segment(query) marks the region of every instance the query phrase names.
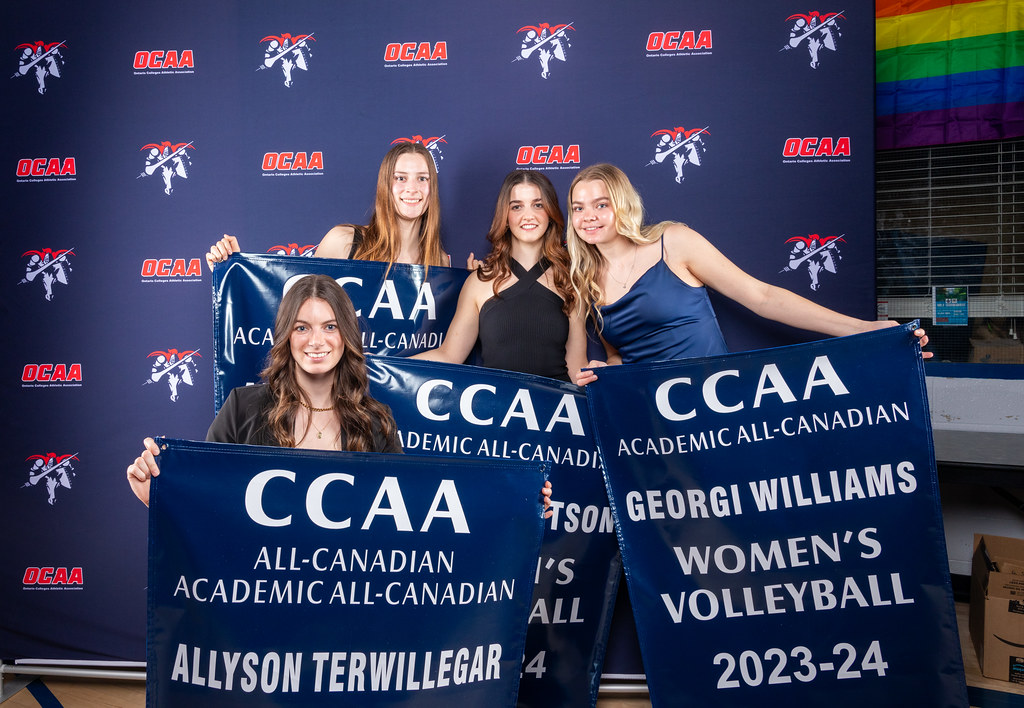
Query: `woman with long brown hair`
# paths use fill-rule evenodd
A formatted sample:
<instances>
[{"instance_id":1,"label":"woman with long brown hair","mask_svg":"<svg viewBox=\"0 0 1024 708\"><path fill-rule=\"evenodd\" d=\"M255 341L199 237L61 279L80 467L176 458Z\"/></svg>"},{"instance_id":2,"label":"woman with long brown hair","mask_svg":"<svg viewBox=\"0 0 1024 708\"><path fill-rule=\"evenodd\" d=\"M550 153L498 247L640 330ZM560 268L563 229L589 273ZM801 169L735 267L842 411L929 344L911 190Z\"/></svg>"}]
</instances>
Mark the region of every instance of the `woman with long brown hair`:
<instances>
[{"instance_id":1,"label":"woman with long brown hair","mask_svg":"<svg viewBox=\"0 0 1024 708\"><path fill-rule=\"evenodd\" d=\"M275 320L274 343L261 376L262 384L236 388L231 392L207 433L207 441L310 449L385 452L402 452L390 408L371 398L359 327L352 303L340 285L327 275L310 275L297 280L283 297ZM146 438L143 453L126 469L133 492L148 505L150 477L159 473L154 457L160 453L152 438Z\"/></svg>"},{"instance_id":2,"label":"woman with long brown hair","mask_svg":"<svg viewBox=\"0 0 1024 708\"><path fill-rule=\"evenodd\" d=\"M426 265L450 265L450 259L441 246L440 208L437 173L430 151L421 144L402 142L392 147L383 158L378 173L373 212L368 225L340 224L328 231L316 249L316 256ZM240 249L236 236L224 235L205 256L211 271L215 263L225 260Z\"/></svg>"},{"instance_id":3,"label":"woman with long brown hair","mask_svg":"<svg viewBox=\"0 0 1024 708\"><path fill-rule=\"evenodd\" d=\"M583 317L575 314L578 310L569 277L569 257L561 241L565 222L552 183L541 172L517 170L507 175L500 190L487 240L492 244L491 252L468 277L461 291L457 309L444 341L437 349L417 354L415 358L463 364L479 339L482 366L534 374L569 381L586 362L586 343Z\"/></svg>"}]
</instances>

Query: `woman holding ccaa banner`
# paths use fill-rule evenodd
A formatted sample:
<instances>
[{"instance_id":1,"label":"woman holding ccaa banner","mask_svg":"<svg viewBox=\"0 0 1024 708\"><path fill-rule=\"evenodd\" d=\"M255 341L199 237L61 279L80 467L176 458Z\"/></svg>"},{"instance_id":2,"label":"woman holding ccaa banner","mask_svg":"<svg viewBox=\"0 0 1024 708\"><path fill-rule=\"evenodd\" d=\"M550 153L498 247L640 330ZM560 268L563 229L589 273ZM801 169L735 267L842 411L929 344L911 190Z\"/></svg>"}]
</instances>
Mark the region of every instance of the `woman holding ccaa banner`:
<instances>
[{"instance_id":1,"label":"woman holding ccaa banner","mask_svg":"<svg viewBox=\"0 0 1024 708\"><path fill-rule=\"evenodd\" d=\"M274 341L260 385L233 389L207 432L207 441L327 450L402 452L390 408L368 396L368 380L357 319L350 299L338 283L327 275L312 275L299 279L286 293L278 309L274 330ZM152 438L145 438L145 450L127 469L128 479L135 494L148 505L150 477L159 474L154 457L160 452Z\"/></svg>"},{"instance_id":2,"label":"woman holding ccaa banner","mask_svg":"<svg viewBox=\"0 0 1024 708\"><path fill-rule=\"evenodd\" d=\"M315 253L319 257L344 258L427 265L450 265L450 256L442 250L440 235L440 210L437 175L432 156L423 145L416 143L399 143L387 152L379 168L374 209L368 227L346 224L336 225L324 236ZM240 250L237 237L226 235L206 253L206 260L211 271L214 265Z\"/></svg>"},{"instance_id":3,"label":"woman holding ccaa banner","mask_svg":"<svg viewBox=\"0 0 1024 708\"><path fill-rule=\"evenodd\" d=\"M570 221L567 237L572 285L580 311L594 318L607 354L607 362L591 361L575 379L580 386L597 380L593 368L613 364L679 359L725 354L727 349L705 287L711 287L763 317L827 335L840 336L895 326L897 322L860 320L829 310L789 291L760 281L738 268L702 236L680 222L665 222L644 226L642 200L625 173L611 164L597 164L579 171L569 188ZM915 333L923 347L929 341L923 328Z\"/></svg>"},{"instance_id":4,"label":"woman holding ccaa banner","mask_svg":"<svg viewBox=\"0 0 1024 708\"><path fill-rule=\"evenodd\" d=\"M330 450L402 453L395 422L388 407L368 395L369 385L358 323L351 300L334 279L325 275L309 275L298 280L283 297L276 316L274 344L268 356L268 363L261 375L262 385L234 388L207 432L207 441L214 442ZM136 496L148 506L151 477L160 474L155 458L160 452L153 438L146 438L143 451L127 469L127 478ZM551 484L547 482L541 492L545 507L550 505Z\"/></svg>"}]
</instances>

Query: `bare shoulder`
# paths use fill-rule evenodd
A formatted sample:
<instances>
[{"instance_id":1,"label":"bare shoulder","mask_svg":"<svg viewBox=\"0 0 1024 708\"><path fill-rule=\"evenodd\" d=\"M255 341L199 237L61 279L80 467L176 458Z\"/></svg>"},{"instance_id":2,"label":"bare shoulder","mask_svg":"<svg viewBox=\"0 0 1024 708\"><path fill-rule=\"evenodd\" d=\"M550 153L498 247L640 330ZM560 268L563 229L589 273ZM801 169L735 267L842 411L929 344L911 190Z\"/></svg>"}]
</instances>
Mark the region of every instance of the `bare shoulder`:
<instances>
[{"instance_id":1,"label":"bare shoulder","mask_svg":"<svg viewBox=\"0 0 1024 708\"><path fill-rule=\"evenodd\" d=\"M713 258L718 253L707 239L691 228L682 223L674 223L666 227L662 236L665 260L674 273L687 284L698 287L707 282L704 276L700 275L704 270L709 258Z\"/></svg>"},{"instance_id":2,"label":"bare shoulder","mask_svg":"<svg viewBox=\"0 0 1024 708\"><path fill-rule=\"evenodd\" d=\"M354 228L350 225L337 225L328 231L321 241L317 248L316 254L318 257L339 258L347 258L350 252L355 233Z\"/></svg>"},{"instance_id":3,"label":"bare shoulder","mask_svg":"<svg viewBox=\"0 0 1024 708\"><path fill-rule=\"evenodd\" d=\"M707 243L707 240L700 234L685 224L679 223L670 223L664 230L662 236L666 253L672 255L684 253L689 248Z\"/></svg>"}]
</instances>

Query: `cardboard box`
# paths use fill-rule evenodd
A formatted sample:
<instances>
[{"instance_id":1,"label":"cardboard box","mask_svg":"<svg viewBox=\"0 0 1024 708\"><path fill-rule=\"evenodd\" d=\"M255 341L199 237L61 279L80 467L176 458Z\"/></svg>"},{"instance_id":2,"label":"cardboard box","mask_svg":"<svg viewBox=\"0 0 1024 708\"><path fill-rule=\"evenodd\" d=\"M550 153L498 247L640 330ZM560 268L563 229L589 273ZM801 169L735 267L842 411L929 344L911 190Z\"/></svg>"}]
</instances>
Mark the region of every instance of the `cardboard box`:
<instances>
[{"instance_id":1,"label":"cardboard box","mask_svg":"<svg viewBox=\"0 0 1024 708\"><path fill-rule=\"evenodd\" d=\"M984 676L1024 684L1024 539L975 534L970 597L969 630Z\"/></svg>"},{"instance_id":2,"label":"cardboard box","mask_svg":"<svg viewBox=\"0 0 1024 708\"><path fill-rule=\"evenodd\" d=\"M971 350L970 359L971 363L1014 364L1024 363L1024 343L1018 340L1010 339L978 339L970 338Z\"/></svg>"}]
</instances>

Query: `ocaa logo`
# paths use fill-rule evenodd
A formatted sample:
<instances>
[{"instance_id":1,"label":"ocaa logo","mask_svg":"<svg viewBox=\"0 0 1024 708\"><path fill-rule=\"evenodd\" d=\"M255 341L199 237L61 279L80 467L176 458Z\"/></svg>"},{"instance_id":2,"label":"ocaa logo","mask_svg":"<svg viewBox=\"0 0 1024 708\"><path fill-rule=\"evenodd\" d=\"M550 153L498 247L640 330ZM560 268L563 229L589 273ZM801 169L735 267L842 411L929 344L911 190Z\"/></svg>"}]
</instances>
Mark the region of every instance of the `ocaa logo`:
<instances>
[{"instance_id":1,"label":"ocaa logo","mask_svg":"<svg viewBox=\"0 0 1024 708\"><path fill-rule=\"evenodd\" d=\"M651 166L667 162L673 166L676 183L681 184L685 180L684 169L688 164L691 168L700 167L703 163L704 155L707 151L707 146L704 139L709 133L708 126L701 128L687 129L681 125L674 128L655 131L650 137L658 139L654 149L654 156L646 165Z\"/></svg>"},{"instance_id":2,"label":"ocaa logo","mask_svg":"<svg viewBox=\"0 0 1024 708\"><path fill-rule=\"evenodd\" d=\"M385 49L385 62L411 62L447 60L447 46L445 40L432 45L428 42L394 43L388 44Z\"/></svg>"},{"instance_id":3,"label":"ocaa logo","mask_svg":"<svg viewBox=\"0 0 1024 708\"><path fill-rule=\"evenodd\" d=\"M189 260L164 258L166 259L144 259L141 269L141 275L145 282L178 282L182 279L202 279L201 259L195 258Z\"/></svg>"},{"instance_id":4,"label":"ocaa logo","mask_svg":"<svg viewBox=\"0 0 1024 708\"><path fill-rule=\"evenodd\" d=\"M36 487L45 489L47 494L47 503L52 506L56 503L56 494L59 489L71 489L73 479L75 475L73 462L78 461L77 453L67 454L59 454L52 452L41 455L33 455L25 459L27 463L31 460L32 465L28 473L28 479L21 488Z\"/></svg>"},{"instance_id":5,"label":"ocaa logo","mask_svg":"<svg viewBox=\"0 0 1024 708\"><path fill-rule=\"evenodd\" d=\"M522 146L518 149L516 163L520 165L542 165L571 163L579 166L580 160L580 147L577 143L565 146L559 145L552 145Z\"/></svg>"},{"instance_id":6,"label":"ocaa logo","mask_svg":"<svg viewBox=\"0 0 1024 708\"><path fill-rule=\"evenodd\" d=\"M60 158L56 157L23 158L18 161L16 172L17 177L50 177L76 175L76 159L72 157Z\"/></svg>"},{"instance_id":7,"label":"ocaa logo","mask_svg":"<svg viewBox=\"0 0 1024 708\"><path fill-rule=\"evenodd\" d=\"M195 148L192 142L182 143L172 143L168 141L163 141L159 143L150 143L143 146L139 151L148 151L145 161L145 167L135 179L150 177L159 173L164 183L164 193L169 196L174 191L173 180L178 179L187 180L190 175L192 162L191 157L187 151Z\"/></svg>"},{"instance_id":8,"label":"ocaa logo","mask_svg":"<svg viewBox=\"0 0 1024 708\"><path fill-rule=\"evenodd\" d=\"M54 284L63 285L68 285L72 269L70 261L70 257L75 255L72 249L53 250L49 248L34 250L23 252L22 257L30 256L25 265L25 275L19 284L31 283L38 280L44 288L44 296L47 301L51 301L55 297Z\"/></svg>"},{"instance_id":9,"label":"ocaa logo","mask_svg":"<svg viewBox=\"0 0 1024 708\"><path fill-rule=\"evenodd\" d=\"M61 71L64 64L64 57L59 49L67 43L65 41L49 43L41 41L17 45L16 50L22 50L19 60L19 66L11 78L17 78L31 74L36 78L38 94L45 94L47 90L46 82L49 77L56 79L61 78Z\"/></svg>"},{"instance_id":10,"label":"ocaa logo","mask_svg":"<svg viewBox=\"0 0 1024 708\"><path fill-rule=\"evenodd\" d=\"M570 30L574 32L573 21L565 24L550 25L549 23L541 23L537 25L526 25L517 30L517 34L523 34L519 54L514 58L513 62L535 59L539 60L542 79L547 79L551 72L551 60L555 59L562 62L567 61L567 53L571 45Z\"/></svg>"},{"instance_id":11,"label":"ocaa logo","mask_svg":"<svg viewBox=\"0 0 1024 708\"><path fill-rule=\"evenodd\" d=\"M698 33L692 30L683 31L651 32L647 41L646 50L652 52L681 52L688 53L688 50L712 48L712 35L711 30L704 29Z\"/></svg>"},{"instance_id":12,"label":"ocaa logo","mask_svg":"<svg viewBox=\"0 0 1024 708\"><path fill-rule=\"evenodd\" d=\"M262 168L264 176L275 176L283 173L295 175L304 174L323 174L324 166L323 152L319 151L311 152L268 152L263 155Z\"/></svg>"},{"instance_id":13,"label":"ocaa logo","mask_svg":"<svg viewBox=\"0 0 1024 708\"><path fill-rule=\"evenodd\" d=\"M809 137L799 138L791 137L784 142L783 157L851 157L851 146L849 137L840 137L836 138L826 137Z\"/></svg>"},{"instance_id":14,"label":"ocaa logo","mask_svg":"<svg viewBox=\"0 0 1024 708\"><path fill-rule=\"evenodd\" d=\"M285 87L293 86L293 71L297 69L303 71L308 71L312 54L312 42L316 41L312 33L293 36L287 33L280 35L270 35L263 38L259 41L265 44L263 61L256 71L277 68L283 73Z\"/></svg>"},{"instance_id":15,"label":"ocaa logo","mask_svg":"<svg viewBox=\"0 0 1024 708\"><path fill-rule=\"evenodd\" d=\"M63 364L43 363L41 364L27 364L23 367L22 382L82 382L82 367L80 363Z\"/></svg>"},{"instance_id":16,"label":"ocaa logo","mask_svg":"<svg viewBox=\"0 0 1024 708\"><path fill-rule=\"evenodd\" d=\"M148 356L153 359L150 376L142 385L147 385L163 381L170 391L170 400L176 403L179 399L179 386L183 384L189 386L194 386L197 377L198 367L197 358L202 357L197 350L184 350L171 349L164 351L152 351Z\"/></svg>"},{"instance_id":17,"label":"ocaa logo","mask_svg":"<svg viewBox=\"0 0 1024 708\"><path fill-rule=\"evenodd\" d=\"M807 14L795 14L788 17L787 21L793 22L789 29L789 39L779 52L786 51L799 48L803 43L808 52L810 60L809 65L816 69L820 64L820 53L822 49L837 53L839 40L842 34L840 24L841 19L846 19L842 13L822 13L818 11L812 11Z\"/></svg>"},{"instance_id":18,"label":"ocaa logo","mask_svg":"<svg viewBox=\"0 0 1024 708\"><path fill-rule=\"evenodd\" d=\"M133 65L134 69L194 69L194 63L193 50L187 49L180 52L173 50L138 51L135 55Z\"/></svg>"},{"instance_id":19,"label":"ocaa logo","mask_svg":"<svg viewBox=\"0 0 1024 708\"><path fill-rule=\"evenodd\" d=\"M23 577L23 584L27 586L38 585L52 586L83 585L83 567L30 567L26 568Z\"/></svg>"}]
</instances>

